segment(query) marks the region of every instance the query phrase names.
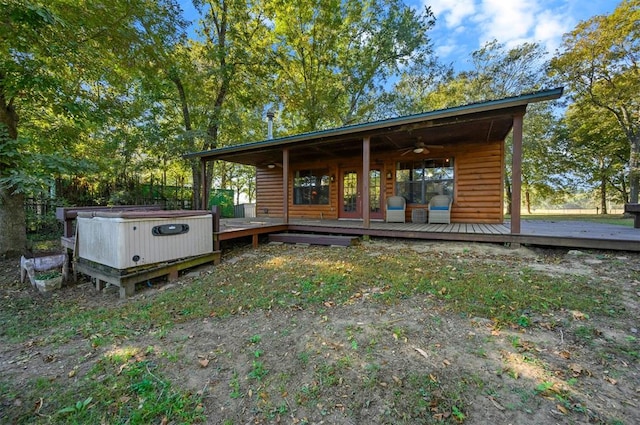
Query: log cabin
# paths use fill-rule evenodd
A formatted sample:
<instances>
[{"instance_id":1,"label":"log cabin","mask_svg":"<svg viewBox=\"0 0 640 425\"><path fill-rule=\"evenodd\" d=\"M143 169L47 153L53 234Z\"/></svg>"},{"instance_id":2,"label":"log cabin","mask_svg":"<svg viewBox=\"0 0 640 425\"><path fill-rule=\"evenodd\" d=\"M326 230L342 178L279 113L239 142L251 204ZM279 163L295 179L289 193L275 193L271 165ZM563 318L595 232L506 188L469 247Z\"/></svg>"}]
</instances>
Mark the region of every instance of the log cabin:
<instances>
[{"instance_id":1,"label":"log cabin","mask_svg":"<svg viewBox=\"0 0 640 425\"><path fill-rule=\"evenodd\" d=\"M425 211L432 196L447 195L452 199L450 222L479 223L504 223L505 171L510 167L512 179L511 204L511 233L520 233L521 178L523 121L528 104L557 99L562 96L562 87L511 97L371 122L229 146L187 154L184 158L199 158L204 171L207 161L223 160L256 167L256 217L280 218L286 224L292 219L359 220L366 229L373 220L386 221L386 200L392 196L400 196L406 200L405 219L408 223L415 217L414 210ZM506 138L512 132L512 164L506 164ZM207 190L202 190L205 206Z\"/></svg>"}]
</instances>

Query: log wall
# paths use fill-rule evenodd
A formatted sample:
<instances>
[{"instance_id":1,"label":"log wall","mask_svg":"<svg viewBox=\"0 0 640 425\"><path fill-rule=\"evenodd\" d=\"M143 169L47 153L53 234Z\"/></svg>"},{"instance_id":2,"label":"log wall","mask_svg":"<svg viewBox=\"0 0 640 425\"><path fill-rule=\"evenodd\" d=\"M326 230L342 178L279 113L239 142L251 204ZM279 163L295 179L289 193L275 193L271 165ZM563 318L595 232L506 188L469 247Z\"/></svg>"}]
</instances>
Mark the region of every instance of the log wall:
<instances>
[{"instance_id":1,"label":"log wall","mask_svg":"<svg viewBox=\"0 0 640 425\"><path fill-rule=\"evenodd\" d=\"M452 208L452 222L477 223L502 223L504 218L503 214L504 174L504 142L470 143L458 146L454 149L444 149L431 152L427 157L442 158L453 157L455 170L454 201ZM361 164L361 158L343 159L337 160L300 164L290 164L289 190L292 194L293 176L296 170L305 169L328 168L330 173L336 180L330 184L330 205L294 205L291 194L289 198L289 217L309 219L338 219L340 169L347 164ZM256 207L258 217L282 217L283 205L282 182L282 168L277 167L273 169L258 166L257 173ZM374 152L371 157L371 168L379 168L382 172L382 199L394 194L394 182L396 162L418 160L425 158L423 154L393 155L376 156ZM408 204L406 214L406 221L411 222L411 212L413 208L427 208L424 204ZM390 179L385 178L388 171L394 176Z\"/></svg>"}]
</instances>

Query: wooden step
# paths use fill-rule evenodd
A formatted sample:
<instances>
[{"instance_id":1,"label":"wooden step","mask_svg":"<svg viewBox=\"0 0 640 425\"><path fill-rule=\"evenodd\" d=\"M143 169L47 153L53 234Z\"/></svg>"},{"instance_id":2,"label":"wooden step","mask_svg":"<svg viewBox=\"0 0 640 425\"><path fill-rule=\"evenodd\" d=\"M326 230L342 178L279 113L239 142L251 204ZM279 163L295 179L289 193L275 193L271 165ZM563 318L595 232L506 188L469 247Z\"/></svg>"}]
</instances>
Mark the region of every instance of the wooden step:
<instances>
[{"instance_id":1,"label":"wooden step","mask_svg":"<svg viewBox=\"0 0 640 425\"><path fill-rule=\"evenodd\" d=\"M360 239L356 236L339 236L335 235L313 234L291 233L278 233L276 234L270 234L269 237L270 242L294 243L315 245L336 246L351 246L357 244Z\"/></svg>"}]
</instances>

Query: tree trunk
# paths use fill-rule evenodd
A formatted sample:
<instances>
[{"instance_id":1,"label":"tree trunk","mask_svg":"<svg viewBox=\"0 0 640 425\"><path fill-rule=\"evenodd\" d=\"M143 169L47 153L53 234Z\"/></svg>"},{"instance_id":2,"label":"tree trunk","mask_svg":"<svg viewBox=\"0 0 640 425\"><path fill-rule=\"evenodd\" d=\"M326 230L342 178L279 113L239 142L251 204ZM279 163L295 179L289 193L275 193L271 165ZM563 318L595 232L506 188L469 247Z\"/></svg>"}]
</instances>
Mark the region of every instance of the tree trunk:
<instances>
[{"instance_id":1,"label":"tree trunk","mask_svg":"<svg viewBox=\"0 0 640 425\"><path fill-rule=\"evenodd\" d=\"M525 201L528 214L531 214L531 207L530 192L531 191L527 190L525 192Z\"/></svg>"},{"instance_id":2,"label":"tree trunk","mask_svg":"<svg viewBox=\"0 0 640 425\"><path fill-rule=\"evenodd\" d=\"M629 173L629 203L638 203L640 187L640 134L639 136L635 136L631 142L630 150Z\"/></svg>"},{"instance_id":3,"label":"tree trunk","mask_svg":"<svg viewBox=\"0 0 640 425\"><path fill-rule=\"evenodd\" d=\"M10 187L8 188L0 188L0 257L19 255L25 252L26 248L26 222L24 206L24 195L13 193L15 188ZM12 98L7 98L3 83L4 81L4 75L0 73L0 126L6 126L8 137L13 140L16 140L18 136L18 126L19 118ZM4 176L6 169L0 169L0 176ZM12 165L18 165L10 163L5 163L10 169Z\"/></svg>"},{"instance_id":4,"label":"tree trunk","mask_svg":"<svg viewBox=\"0 0 640 425\"><path fill-rule=\"evenodd\" d=\"M14 257L25 253L26 249L26 223L24 205L24 195L11 193L11 189L0 189L0 257Z\"/></svg>"},{"instance_id":5,"label":"tree trunk","mask_svg":"<svg viewBox=\"0 0 640 425\"><path fill-rule=\"evenodd\" d=\"M192 209L195 210L206 208L202 204L202 191L201 170L200 161L196 160L191 160L192 182Z\"/></svg>"},{"instance_id":6,"label":"tree trunk","mask_svg":"<svg viewBox=\"0 0 640 425\"><path fill-rule=\"evenodd\" d=\"M600 194L600 204L601 214L605 215L608 214L606 200L607 202L607 182L606 173L604 169L604 164L601 160L601 171Z\"/></svg>"}]
</instances>

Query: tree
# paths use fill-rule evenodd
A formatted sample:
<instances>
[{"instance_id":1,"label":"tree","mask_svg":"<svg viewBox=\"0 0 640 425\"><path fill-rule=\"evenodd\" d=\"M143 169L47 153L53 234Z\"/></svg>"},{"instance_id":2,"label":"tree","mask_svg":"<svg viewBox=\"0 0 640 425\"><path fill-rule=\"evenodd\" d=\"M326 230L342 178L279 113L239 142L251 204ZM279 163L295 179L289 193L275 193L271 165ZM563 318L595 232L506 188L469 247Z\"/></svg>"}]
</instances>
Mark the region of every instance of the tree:
<instances>
[{"instance_id":1,"label":"tree","mask_svg":"<svg viewBox=\"0 0 640 425\"><path fill-rule=\"evenodd\" d=\"M564 120L566 132L565 141L565 154L567 161L567 169L574 175L580 178L583 185L592 188L597 188L597 197L602 215L608 213L607 202L613 200L617 202L624 202L628 197L628 187L626 183L626 166L628 158L629 145L624 134L612 114L599 114L599 109L590 102L584 101L571 104L565 114Z\"/></svg>"},{"instance_id":2,"label":"tree","mask_svg":"<svg viewBox=\"0 0 640 425\"><path fill-rule=\"evenodd\" d=\"M551 62L551 70L556 77L566 82L571 92L572 99L583 106L588 103L604 114L609 114L615 119L626 138L629 145L628 174L629 188L629 202L637 203L640 186L640 171L639 167L640 155L640 100L638 96L640 89L640 64L638 60L640 53L640 0L623 0L611 15L597 16L577 25L575 29L564 37L560 52ZM594 158L598 154L594 150Z\"/></svg>"},{"instance_id":3,"label":"tree","mask_svg":"<svg viewBox=\"0 0 640 425\"><path fill-rule=\"evenodd\" d=\"M172 0L134 1L105 0L100 2L84 2L76 4L61 0L51 0L44 6L39 2L27 0L2 0L0 11L0 108L0 156L2 163L0 177L0 256L23 252L26 245L24 207L24 193L41 183L33 172L35 168L41 168L44 175L51 175L74 169L78 162L73 160L74 140L84 141L108 123L110 114L127 104L129 75L136 44L140 41L138 29L141 15L160 22L175 8ZM64 124L56 131L54 139L46 129L52 122ZM66 134L59 130L71 130Z\"/></svg>"},{"instance_id":4,"label":"tree","mask_svg":"<svg viewBox=\"0 0 640 425\"><path fill-rule=\"evenodd\" d=\"M269 86L264 81L269 75L265 70L272 39L268 26L269 21L260 2L248 2L237 0L193 0L200 14L199 31L201 38L184 45L178 45L163 58L163 73L174 86L177 100L181 113L184 128L181 136L183 152L201 151L224 146L231 139L235 144L242 140L242 134L228 131L226 137L220 135L227 130L231 130L235 114L234 107L242 109L253 109L256 104L270 101L268 97L260 96L265 92L259 88ZM204 186L211 187L215 164L207 164L203 182L200 163L193 159L190 163L194 193L194 208L207 207L200 204L202 198L200 190ZM217 167L222 173L222 184L226 186L227 172L223 167Z\"/></svg>"},{"instance_id":5,"label":"tree","mask_svg":"<svg viewBox=\"0 0 640 425\"><path fill-rule=\"evenodd\" d=\"M511 48L493 39L471 54L472 68L456 75L446 68L437 68L435 75L433 69L423 69L411 74L404 74L396 87L397 96L393 100L401 105L401 110L404 114L451 107L476 102L513 96L537 90L547 85L545 51L539 44L527 43ZM555 124L551 104L545 103L531 106L525 117L523 140L523 187L526 206L530 211L533 194L547 195L561 185L561 181L549 158L559 161L561 157L554 147L551 130ZM511 206L511 175L508 168L505 174L506 199L509 213ZM511 152L507 149L507 162L510 162Z\"/></svg>"},{"instance_id":6,"label":"tree","mask_svg":"<svg viewBox=\"0 0 640 425\"><path fill-rule=\"evenodd\" d=\"M434 23L433 15L428 7L422 12L417 12L397 0L351 1L347 2L336 0L306 0L294 2L282 0L275 0L271 2L274 12L274 30L277 41L275 59L277 65L276 92L283 109L282 117L291 131L296 132L311 131L361 121L372 113L376 98L382 91L382 86L391 76L399 75L401 68L416 62L427 60L432 53L428 33Z\"/></svg>"},{"instance_id":7,"label":"tree","mask_svg":"<svg viewBox=\"0 0 640 425\"><path fill-rule=\"evenodd\" d=\"M540 45L533 43L526 43L508 49L505 44L494 40L484 44L481 48L473 52L470 59L473 66L470 70L454 74L452 68L431 62L428 67L414 67L408 72L404 73L395 87L396 96L391 98L393 103L402 105L400 109L401 114L416 113L429 110L442 109L460 105L517 95L542 88L547 81L545 73L547 63L544 58L546 53ZM393 104L388 106L397 109Z\"/></svg>"}]
</instances>

